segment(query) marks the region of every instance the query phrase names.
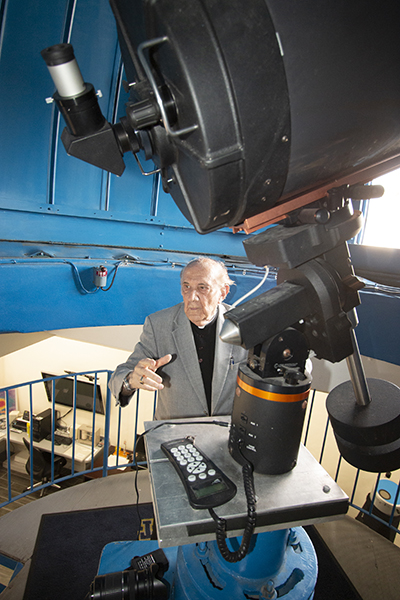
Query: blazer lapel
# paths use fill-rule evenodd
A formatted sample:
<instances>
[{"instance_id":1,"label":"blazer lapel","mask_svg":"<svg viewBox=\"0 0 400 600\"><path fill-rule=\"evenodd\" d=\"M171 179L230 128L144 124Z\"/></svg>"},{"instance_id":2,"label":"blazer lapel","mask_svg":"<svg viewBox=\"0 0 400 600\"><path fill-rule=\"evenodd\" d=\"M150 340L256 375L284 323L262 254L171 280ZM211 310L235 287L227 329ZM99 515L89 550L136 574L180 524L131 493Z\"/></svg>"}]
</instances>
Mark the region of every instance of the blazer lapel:
<instances>
[{"instance_id":1,"label":"blazer lapel","mask_svg":"<svg viewBox=\"0 0 400 600\"><path fill-rule=\"evenodd\" d=\"M191 384L193 389L205 411L207 411L207 404L201 372L197 357L197 353L191 328L190 322L186 315L182 304L180 309L177 314L172 327L172 334L188 380Z\"/></svg>"},{"instance_id":2,"label":"blazer lapel","mask_svg":"<svg viewBox=\"0 0 400 600\"><path fill-rule=\"evenodd\" d=\"M221 399L221 396L229 370L233 354L233 345L221 341L219 334L225 319L224 318L224 314L226 310L225 306L220 305L219 310L216 337L214 365L212 388L212 409L213 413L218 409L218 405Z\"/></svg>"}]
</instances>

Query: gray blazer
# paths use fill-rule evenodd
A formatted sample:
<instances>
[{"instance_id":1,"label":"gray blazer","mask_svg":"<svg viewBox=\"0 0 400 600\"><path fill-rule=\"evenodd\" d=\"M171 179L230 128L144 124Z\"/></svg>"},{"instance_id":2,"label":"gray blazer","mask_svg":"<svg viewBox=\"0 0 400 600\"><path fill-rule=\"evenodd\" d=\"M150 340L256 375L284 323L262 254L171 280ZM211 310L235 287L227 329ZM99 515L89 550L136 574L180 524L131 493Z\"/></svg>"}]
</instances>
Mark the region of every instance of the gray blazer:
<instances>
[{"instance_id":1,"label":"gray blazer","mask_svg":"<svg viewBox=\"0 0 400 600\"><path fill-rule=\"evenodd\" d=\"M140 340L126 362L117 367L110 380L110 388L114 396L118 399L124 377L131 371L142 358L148 357L156 359L170 353L173 357L171 362L157 371L163 377L164 389L158 392L155 418L160 420L208 415L207 403L196 349L190 323L184 311L184 305L181 303L152 314L146 318ZM229 309L229 305L219 305L212 389L212 415L224 415L231 414L236 385L238 364L247 359L247 351L241 347L222 342L218 336L224 321L223 314Z\"/></svg>"}]
</instances>

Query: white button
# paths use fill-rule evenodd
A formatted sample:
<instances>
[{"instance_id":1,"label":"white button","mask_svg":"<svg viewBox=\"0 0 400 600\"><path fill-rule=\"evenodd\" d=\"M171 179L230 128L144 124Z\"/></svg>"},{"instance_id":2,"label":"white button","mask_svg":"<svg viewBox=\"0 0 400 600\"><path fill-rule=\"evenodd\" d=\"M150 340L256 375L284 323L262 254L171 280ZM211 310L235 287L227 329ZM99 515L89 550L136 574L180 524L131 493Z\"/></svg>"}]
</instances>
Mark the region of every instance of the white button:
<instances>
[{"instance_id":1,"label":"white button","mask_svg":"<svg viewBox=\"0 0 400 600\"><path fill-rule=\"evenodd\" d=\"M193 470L193 473L201 473L205 471L206 467L205 463L201 463L197 468Z\"/></svg>"},{"instance_id":2,"label":"white button","mask_svg":"<svg viewBox=\"0 0 400 600\"><path fill-rule=\"evenodd\" d=\"M181 459L180 461L179 459L179 463L182 467L183 466L187 465L187 461L185 459Z\"/></svg>"},{"instance_id":3,"label":"white button","mask_svg":"<svg viewBox=\"0 0 400 600\"><path fill-rule=\"evenodd\" d=\"M208 475L210 476L214 476L216 473L217 472L213 469L211 469L208 471Z\"/></svg>"},{"instance_id":4,"label":"white button","mask_svg":"<svg viewBox=\"0 0 400 600\"><path fill-rule=\"evenodd\" d=\"M207 475L203 472L199 474L199 478L203 480L206 479Z\"/></svg>"},{"instance_id":5,"label":"white button","mask_svg":"<svg viewBox=\"0 0 400 600\"><path fill-rule=\"evenodd\" d=\"M189 482L193 482L196 481L196 476L194 475L189 475L188 480Z\"/></svg>"}]
</instances>

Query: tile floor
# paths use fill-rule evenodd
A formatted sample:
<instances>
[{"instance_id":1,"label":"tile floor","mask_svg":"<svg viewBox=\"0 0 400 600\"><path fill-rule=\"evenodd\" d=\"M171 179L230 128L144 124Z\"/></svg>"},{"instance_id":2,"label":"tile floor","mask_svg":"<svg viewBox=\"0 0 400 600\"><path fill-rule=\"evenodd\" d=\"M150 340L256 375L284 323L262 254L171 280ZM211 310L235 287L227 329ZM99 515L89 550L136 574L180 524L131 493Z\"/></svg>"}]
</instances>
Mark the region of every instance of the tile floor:
<instances>
[{"instance_id":1,"label":"tile floor","mask_svg":"<svg viewBox=\"0 0 400 600\"><path fill-rule=\"evenodd\" d=\"M11 493L12 497L23 493L30 484L30 477L26 474L13 472L11 479ZM0 517L14 510L32 502L40 497L40 490L29 495L14 501L0 508ZM8 480L7 469L0 466L0 504L8 500ZM84 481L84 477L77 477L62 483L62 489L76 485ZM45 495L49 495L57 492L58 489L54 487L50 487L45 490Z\"/></svg>"}]
</instances>

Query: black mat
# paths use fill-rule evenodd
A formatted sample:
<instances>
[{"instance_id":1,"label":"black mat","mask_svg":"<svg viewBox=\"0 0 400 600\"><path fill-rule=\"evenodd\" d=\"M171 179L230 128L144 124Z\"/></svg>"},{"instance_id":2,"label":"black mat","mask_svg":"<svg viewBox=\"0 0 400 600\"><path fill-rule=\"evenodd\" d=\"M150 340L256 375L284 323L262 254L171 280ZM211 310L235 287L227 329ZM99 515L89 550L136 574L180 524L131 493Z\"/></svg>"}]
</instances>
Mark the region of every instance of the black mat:
<instances>
[{"instance_id":1,"label":"black mat","mask_svg":"<svg viewBox=\"0 0 400 600\"><path fill-rule=\"evenodd\" d=\"M50 514L42 516L27 583L24 600L84 600L97 571L102 550L106 544L116 541L129 541L139 539L156 539L152 504L144 504L140 506L140 518L134 505L99 509ZM344 600L362 600L331 553L313 526L304 527L314 546L318 559L318 577L313 600L326 600L333 598Z\"/></svg>"},{"instance_id":2,"label":"black mat","mask_svg":"<svg viewBox=\"0 0 400 600\"><path fill-rule=\"evenodd\" d=\"M303 527L312 541L318 560L318 575L313 600L362 600L361 596L359 595L341 567L320 536L314 526ZM347 540L343 540L344 545Z\"/></svg>"},{"instance_id":3,"label":"black mat","mask_svg":"<svg viewBox=\"0 0 400 600\"><path fill-rule=\"evenodd\" d=\"M127 541L139 539L156 539L152 503L139 505L140 517L135 505L48 514L42 516L23 600L83 600L89 591L91 583L97 572L102 550L106 544L116 541Z\"/></svg>"}]
</instances>

